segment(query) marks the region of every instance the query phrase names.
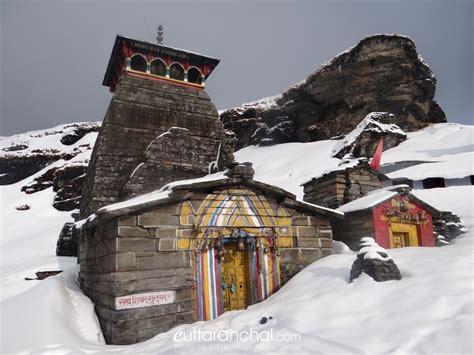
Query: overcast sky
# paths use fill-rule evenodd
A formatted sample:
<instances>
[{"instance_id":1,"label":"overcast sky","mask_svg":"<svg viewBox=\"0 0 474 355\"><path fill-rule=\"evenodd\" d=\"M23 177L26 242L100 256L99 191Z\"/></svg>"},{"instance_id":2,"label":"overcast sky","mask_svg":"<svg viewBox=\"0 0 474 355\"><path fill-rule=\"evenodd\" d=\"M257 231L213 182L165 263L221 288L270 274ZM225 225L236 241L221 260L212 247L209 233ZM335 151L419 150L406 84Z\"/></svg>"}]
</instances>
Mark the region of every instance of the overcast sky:
<instances>
[{"instance_id":1,"label":"overcast sky","mask_svg":"<svg viewBox=\"0 0 474 355\"><path fill-rule=\"evenodd\" d=\"M419 51L431 67L438 81L436 97L451 122L473 123L473 0L354 1L304 1L291 0L281 1L146 1L0 0L0 46L1 54L0 101L1 135L8 135L29 130L46 128L66 122L102 120L112 94L101 85L116 33L137 39L154 40L158 23L165 27L165 44L198 52L222 59L220 63L207 82L207 90L219 110L279 93L291 85L300 81L320 65L366 36L377 33L398 33L409 36L414 40Z\"/></svg>"}]
</instances>

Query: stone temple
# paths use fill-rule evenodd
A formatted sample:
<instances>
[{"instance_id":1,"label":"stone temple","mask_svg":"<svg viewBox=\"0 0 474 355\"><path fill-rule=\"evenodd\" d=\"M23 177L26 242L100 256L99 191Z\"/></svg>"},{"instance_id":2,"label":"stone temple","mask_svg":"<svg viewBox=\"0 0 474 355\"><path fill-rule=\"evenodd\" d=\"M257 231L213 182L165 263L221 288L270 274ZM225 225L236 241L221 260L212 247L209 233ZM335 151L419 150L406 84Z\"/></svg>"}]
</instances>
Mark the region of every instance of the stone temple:
<instances>
[{"instance_id":1,"label":"stone temple","mask_svg":"<svg viewBox=\"0 0 474 355\"><path fill-rule=\"evenodd\" d=\"M86 217L102 206L157 189L172 181L193 178L207 174L209 164L216 159L219 147L225 138L225 134L219 119L216 108L204 90L206 80L220 61L217 59L165 46L117 36L113 48L102 85L109 87L113 94L91 157L80 205L80 217Z\"/></svg>"},{"instance_id":2,"label":"stone temple","mask_svg":"<svg viewBox=\"0 0 474 355\"><path fill-rule=\"evenodd\" d=\"M117 36L103 83L114 93L94 148L81 201L81 221L76 223L79 236L79 282L84 292L93 302L106 341L110 344L129 344L143 341L180 324L215 319L226 311L242 309L267 298L307 265L332 253L331 222L342 218L343 214L330 209L299 201L292 193L253 179L254 171L250 163L239 164L234 161L231 144L227 139L214 106L204 90L205 81L218 63L216 59L165 46ZM217 173L206 177L208 169Z\"/></svg>"}]
</instances>

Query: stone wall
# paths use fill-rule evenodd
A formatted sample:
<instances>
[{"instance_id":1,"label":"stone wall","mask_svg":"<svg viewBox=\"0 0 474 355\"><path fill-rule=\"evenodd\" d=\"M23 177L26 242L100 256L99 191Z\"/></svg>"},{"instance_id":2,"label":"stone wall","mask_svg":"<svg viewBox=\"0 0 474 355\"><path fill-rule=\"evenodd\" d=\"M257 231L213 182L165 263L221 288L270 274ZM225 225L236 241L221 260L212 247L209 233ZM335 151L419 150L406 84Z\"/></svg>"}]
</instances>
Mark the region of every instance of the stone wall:
<instances>
[{"instance_id":1,"label":"stone wall","mask_svg":"<svg viewBox=\"0 0 474 355\"><path fill-rule=\"evenodd\" d=\"M306 215L290 210L292 215L292 226L293 246L279 249L281 254L280 261L281 283L283 285L297 273L305 267L314 262L324 257L332 254L332 232L330 223L326 220L311 216Z\"/></svg>"},{"instance_id":2,"label":"stone wall","mask_svg":"<svg viewBox=\"0 0 474 355\"><path fill-rule=\"evenodd\" d=\"M82 232L80 247L80 281L82 289L94 302L106 342L110 344L130 344L146 340L177 325L192 322L194 318L192 254L190 250L177 250L177 236L184 234L178 225L177 205L173 204L154 209L136 216L123 216ZM168 291L174 290L176 294L174 303L137 309L116 310L115 297L154 291Z\"/></svg>"},{"instance_id":3,"label":"stone wall","mask_svg":"<svg viewBox=\"0 0 474 355\"><path fill-rule=\"evenodd\" d=\"M209 163L217 158L217 151L220 143L217 139L193 135L188 129L182 128L174 127L158 137L150 143L144 154L145 155L144 162L137 167L125 185L123 193L126 197L131 197L150 192L172 181L195 178L197 176L204 176L208 174L209 167Z\"/></svg>"},{"instance_id":4,"label":"stone wall","mask_svg":"<svg viewBox=\"0 0 474 355\"><path fill-rule=\"evenodd\" d=\"M329 173L321 177L308 182L304 186L304 200L311 203L332 208L337 208L344 204L366 195L371 191L382 188L381 177L378 172L370 169L367 165L363 164L355 167Z\"/></svg>"},{"instance_id":5,"label":"stone wall","mask_svg":"<svg viewBox=\"0 0 474 355\"><path fill-rule=\"evenodd\" d=\"M262 220L275 221L276 224L244 228L255 232L260 239L265 228L274 231L280 259L281 286L307 265L332 253L332 235L330 223L323 215L312 214L294 207L284 199L271 197L256 190L252 191L239 185L233 186L224 185L217 187L207 187L193 192L189 190L181 191L188 198L154 207L133 212L101 222L96 222L85 226L81 231L79 251L80 269L79 280L84 293L93 300L105 339L110 344L130 344L148 339L175 326L196 321L194 264L196 257L197 240L214 228L237 230L243 227L239 224L213 227L206 224L208 214L225 208L210 207L214 201L224 201L223 197L235 196L252 198L252 205L258 206L256 215ZM142 308L119 310L115 303L117 297L157 291L175 291L175 301L169 304Z\"/></svg>"},{"instance_id":6,"label":"stone wall","mask_svg":"<svg viewBox=\"0 0 474 355\"><path fill-rule=\"evenodd\" d=\"M165 168L161 173L159 168L152 170L159 175L157 179L147 180L147 190L156 189L171 181L190 178L190 172L196 167L194 177L202 176L202 165L210 162L216 158L219 145L224 136L224 131L218 117L217 111L206 92L202 90L134 77L126 75L118 85L110 103L92 154L88 169L80 206L81 214L83 218L105 205L119 201L133 193L133 189L125 194L123 188L136 168L147 160L145 153L150 144L160 135L166 132L172 127L180 127L188 129L191 137L198 137L206 142L189 164L175 165L171 175ZM179 161L182 152L194 148L186 146L184 141L177 153L168 157L170 161Z\"/></svg>"},{"instance_id":7,"label":"stone wall","mask_svg":"<svg viewBox=\"0 0 474 355\"><path fill-rule=\"evenodd\" d=\"M375 228L373 219L372 210L355 213L347 214L344 220L340 221L335 221L331 223L332 227L333 235L334 240L340 241L346 244L352 251L357 251L361 238L366 237L370 237L375 239Z\"/></svg>"}]
</instances>

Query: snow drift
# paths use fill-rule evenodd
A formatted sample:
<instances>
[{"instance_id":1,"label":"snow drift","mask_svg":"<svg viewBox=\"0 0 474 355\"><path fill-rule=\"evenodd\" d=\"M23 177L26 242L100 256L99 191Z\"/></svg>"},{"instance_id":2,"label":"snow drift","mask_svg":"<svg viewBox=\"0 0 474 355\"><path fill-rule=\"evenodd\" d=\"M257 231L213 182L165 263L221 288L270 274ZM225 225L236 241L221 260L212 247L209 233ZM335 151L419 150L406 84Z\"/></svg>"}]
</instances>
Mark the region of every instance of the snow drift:
<instances>
[{"instance_id":1,"label":"snow drift","mask_svg":"<svg viewBox=\"0 0 474 355\"><path fill-rule=\"evenodd\" d=\"M335 251L343 253L325 258L306 268L269 299L244 311L227 312L216 320L177 327L146 342L128 346L108 346L104 344L91 302L81 292L76 283L76 258L54 256L57 237L64 222L71 221L70 213L57 211L51 206L55 195L51 187L29 195L20 190L28 181L44 173L48 167L15 184L0 187L2 209L0 214L1 250L0 288L1 292L1 353L176 353L190 351L197 353L247 352L315 353L472 353L473 297L473 215L474 187L464 186L411 191L417 196L440 210L451 210L461 216L468 232L455 240L453 244L442 248L409 248L391 250L390 254L401 270L403 280L377 283L364 275L349 285L350 267L356 256L339 243L335 243ZM255 179L289 190L302 198L300 183L329 169L337 168L339 160L330 156L337 140L306 143L292 143L266 147L248 147L235 153L238 161L251 161L256 171ZM472 157L473 127L454 124L439 124L407 135L407 141L381 155L383 164L415 160L430 161L430 174L441 176L449 174L455 160L457 165L456 174L472 174ZM300 334L300 340L291 342L258 342L176 341L172 338L198 330L220 330L247 331L271 330L276 334ZM63 274L41 281L24 281L25 277L32 277L36 270L67 269ZM21 204L29 204L30 210L15 210ZM259 324L264 316L268 322Z\"/></svg>"}]
</instances>

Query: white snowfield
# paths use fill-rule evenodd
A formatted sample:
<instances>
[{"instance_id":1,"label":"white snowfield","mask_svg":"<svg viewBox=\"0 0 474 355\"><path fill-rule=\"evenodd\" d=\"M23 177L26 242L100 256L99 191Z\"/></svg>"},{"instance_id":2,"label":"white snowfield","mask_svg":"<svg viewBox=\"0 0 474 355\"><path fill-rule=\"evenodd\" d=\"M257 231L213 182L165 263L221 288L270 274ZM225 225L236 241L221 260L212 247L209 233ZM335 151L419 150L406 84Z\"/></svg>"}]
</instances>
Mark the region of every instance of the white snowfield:
<instances>
[{"instance_id":1,"label":"white snowfield","mask_svg":"<svg viewBox=\"0 0 474 355\"><path fill-rule=\"evenodd\" d=\"M0 354L29 353L94 353L98 354L177 353L251 353L365 353L472 354L474 350L472 342L474 301L473 215L474 187L466 186L411 191L417 196L439 210L451 210L461 216L468 232L443 248L409 248L390 250L390 255L401 270L403 280L378 283L363 275L351 285L348 281L351 264L357 257L340 243L335 243L335 251L345 253L327 257L307 267L269 299L246 310L229 312L212 321L180 326L142 343L128 346L105 346L91 302L80 290L77 284L77 267L75 258L54 256L57 237L64 222L72 220L70 213L56 211L52 206L53 193L51 188L27 196L19 190L32 176L17 184L1 186L0 241L1 264L0 275L1 307ZM294 143L268 147L248 147L236 153L238 161L253 161L257 180L277 185L302 197L301 181L338 165L339 160L329 157L336 140L303 144ZM449 165L450 157L466 152L467 136L472 135L473 127L450 124L441 124L407 136L406 150L395 148L383 153L381 162L432 158ZM36 270L66 269L65 273L40 281L25 281L24 277L33 277ZM230 341L205 340L218 330L221 339L234 334ZM234 340L237 335L244 337L250 331L257 331L249 341ZM266 341L271 331L274 338L285 337L291 341ZM201 340L188 341L194 332L201 331ZM13 207L27 203L32 207L20 212ZM263 316L268 318L266 324L259 324ZM465 165L473 163L466 160Z\"/></svg>"},{"instance_id":2,"label":"white snowfield","mask_svg":"<svg viewBox=\"0 0 474 355\"><path fill-rule=\"evenodd\" d=\"M450 123L432 125L420 131L407 134L407 139L398 146L383 152L381 160L382 166L404 162L419 161L425 163L394 171L386 175L391 178L406 178L414 180L422 180L429 177L456 178L464 178L474 174L474 126ZM341 169L353 165L354 161L339 166L340 160L332 157L332 153L335 147L340 145L342 141L332 140L304 143L290 143L264 147L249 146L235 153L237 160L242 162L247 161L253 162L256 173L255 179L275 184L297 195L299 199L303 199L303 189L299 185L315 177L319 177L333 170Z\"/></svg>"}]
</instances>

